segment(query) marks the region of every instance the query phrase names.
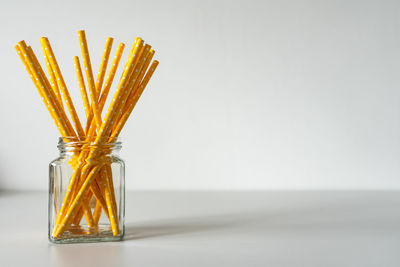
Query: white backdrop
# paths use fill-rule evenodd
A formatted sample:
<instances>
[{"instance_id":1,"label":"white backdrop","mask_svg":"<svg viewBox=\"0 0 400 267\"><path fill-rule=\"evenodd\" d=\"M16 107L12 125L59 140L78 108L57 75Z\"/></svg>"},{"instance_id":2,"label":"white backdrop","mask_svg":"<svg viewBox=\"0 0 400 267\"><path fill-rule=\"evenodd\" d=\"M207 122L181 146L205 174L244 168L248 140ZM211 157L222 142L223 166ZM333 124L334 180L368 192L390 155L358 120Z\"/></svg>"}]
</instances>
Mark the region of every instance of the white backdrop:
<instances>
[{"instance_id":1,"label":"white backdrop","mask_svg":"<svg viewBox=\"0 0 400 267\"><path fill-rule=\"evenodd\" d=\"M1 62L0 128L0 189L47 189L47 164L57 156L57 131L13 48L17 41L25 39L42 59L39 41L40 36L49 37L82 120L84 115L71 57L80 53L76 30L86 29L94 69L96 73L106 37L115 37L113 53L119 41L130 46L135 36L140 36L155 47L160 66L123 132L124 146L121 155L127 162L127 189L189 189L193 190L292 189L400 189L400 1L304 1L291 0L281 1L81 1L14 1L1 1L0 12L1 37L0 48Z\"/></svg>"}]
</instances>

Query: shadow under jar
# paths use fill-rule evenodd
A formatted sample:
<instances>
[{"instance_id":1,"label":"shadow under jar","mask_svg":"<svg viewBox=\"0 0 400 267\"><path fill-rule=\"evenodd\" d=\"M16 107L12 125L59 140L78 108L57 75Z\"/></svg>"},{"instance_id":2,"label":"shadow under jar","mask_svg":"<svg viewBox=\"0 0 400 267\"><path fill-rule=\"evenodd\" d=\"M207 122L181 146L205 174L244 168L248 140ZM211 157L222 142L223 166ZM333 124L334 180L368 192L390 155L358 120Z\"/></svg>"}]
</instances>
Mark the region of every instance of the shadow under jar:
<instances>
[{"instance_id":1,"label":"shadow under jar","mask_svg":"<svg viewBox=\"0 0 400 267\"><path fill-rule=\"evenodd\" d=\"M60 153L59 157L51 162L49 168L48 238L52 243L69 243L115 241L121 240L124 236L125 204L125 163L118 155L121 148L121 143L118 139L110 140L96 140L96 137L87 137L82 141L75 137L60 137L58 145Z\"/></svg>"}]
</instances>

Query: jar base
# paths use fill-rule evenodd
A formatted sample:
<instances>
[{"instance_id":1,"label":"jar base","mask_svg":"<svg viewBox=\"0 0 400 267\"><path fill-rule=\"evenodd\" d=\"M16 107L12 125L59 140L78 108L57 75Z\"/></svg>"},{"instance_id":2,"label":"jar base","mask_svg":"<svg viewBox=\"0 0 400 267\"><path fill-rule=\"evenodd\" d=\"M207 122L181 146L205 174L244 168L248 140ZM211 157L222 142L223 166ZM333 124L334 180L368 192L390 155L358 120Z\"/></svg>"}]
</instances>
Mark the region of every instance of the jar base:
<instances>
[{"instance_id":1,"label":"jar base","mask_svg":"<svg viewBox=\"0 0 400 267\"><path fill-rule=\"evenodd\" d=\"M124 234L124 229L121 229L121 233L118 235L113 235L110 225L100 225L100 223L97 227L79 226L72 226L67 229L61 237L56 238L49 233L49 242L57 244L80 243L105 242L122 241Z\"/></svg>"}]
</instances>

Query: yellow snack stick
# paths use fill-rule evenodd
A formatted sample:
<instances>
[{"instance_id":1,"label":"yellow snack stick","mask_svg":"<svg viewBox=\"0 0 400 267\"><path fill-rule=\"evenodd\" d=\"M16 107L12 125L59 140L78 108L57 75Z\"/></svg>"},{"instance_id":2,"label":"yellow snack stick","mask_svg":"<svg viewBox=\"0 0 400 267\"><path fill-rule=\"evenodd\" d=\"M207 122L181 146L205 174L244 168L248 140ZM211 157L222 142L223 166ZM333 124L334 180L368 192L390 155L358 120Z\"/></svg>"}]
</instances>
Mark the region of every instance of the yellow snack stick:
<instances>
[{"instance_id":1,"label":"yellow snack stick","mask_svg":"<svg viewBox=\"0 0 400 267\"><path fill-rule=\"evenodd\" d=\"M99 201L96 201L96 204L95 209L93 213L94 223L97 226L101 215L102 208L105 209ZM98 172L101 177L101 182L98 183L100 188L103 195L105 195L105 188L107 185L104 175L104 168ZM108 210L103 210L105 211L105 214L109 219Z\"/></svg>"},{"instance_id":2,"label":"yellow snack stick","mask_svg":"<svg viewBox=\"0 0 400 267\"><path fill-rule=\"evenodd\" d=\"M105 181L106 179L106 184L105 188L106 192L106 200L110 214L109 218L110 218L113 230L113 234L115 235L119 234L118 221L118 217L116 216L117 212L117 207L116 207L114 191L113 189L112 172L105 172L102 176ZM138 39L134 42L137 43L135 50L131 57L128 61L130 71L125 71L122 77L121 81L124 82L128 76L132 76L133 70L132 68L137 65L136 64L139 60L138 56L140 52L144 42L140 39ZM125 92L120 101L123 103L125 101L126 97L129 87L127 83L129 84L129 79L125 84L125 88L126 86ZM109 110L113 110L111 106ZM109 167L108 165L107 163L107 167ZM121 96L117 97L120 98Z\"/></svg>"},{"instance_id":3,"label":"yellow snack stick","mask_svg":"<svg viewBox=\"0 0 400 267\"><path fill-rule=\"evenodd\" d=\"M132 58L136 53L138 44L139 44L138 41L142 39L138 37L136 37L134 42L129 53L127 61L124 67L123 72L121 78L125 75L127 70L130 65L130 62ZM139 51L140 53L140 50Z\"/></svg>"},{"instance_id":4,"label":"yellow snack stick","mask_svg":"<svg viewBox=\"0 0 400 267\"><path fill-rule=\"evenodd\" d=\"M74 133L72 127L69 123L69 121L65 114L60 108L57 101L55 96L45 75L40 65L41 64L34 64L37 62L37 58L33 53L27 46L24 41L18 43L21 53L24 57L26 62L30 69L33 76L33 78L36 82L42 93L41 95L49 105L51 107L51 111L56 115L57 119L60 123L60 125L63 129L64 136Z\"/></svg>"},{"instance_id":5,"label":"yellow snack stick","mask_svg":"<svg viewBox=\"0 0 400 267\"><path fill-rule=\"evenodd\" d=\"M39 83L43 82L44 86L38 87L42 89L43 89L41 95L47 95L48 101L49 102L54 101L53 104L56 109L60 109L59 105L57 105L58 103L53 91L52 91L50 86L49 85L44 73L40 66L40 65L31 48L23 44L25 43L20 43L20 47L24 47L24 45L27 52L27 57L28 61L30 58L33 67L37 76L36 79ZM61 132L62 136L72 136L76 134L73 131L72 127L71 125L69 130L68 127L64 127L67 129ZM85 208L85 213L87 216L91 215L91 213L90 208L88 211L86 207ZM54 114L55 109L52 108L50 111L51 114ZM92 222L88 222L89 226L93 222L93 218L92 217ZM22 49L18 49L17 51L21 52ZM62 116L58 118L62 121ZM65 119L64 122L60 123L61 124L65 124ZM59 111L61 113L63 113L63 110ZM68 120L65 115L65 118L68 122ZM32 73L33 68L30 72Z\"/></svg>"},{"instance_id":6,"label":"yellow snack stick","mask_svg":"<svg viewBox=\"0 0 400 267\"><path fill-rule=\"evenodd\" d=\"M42 37L40 40L42 48L45 54L48 58L52 68L54 71L60 89L64 98L65 102L77 131L78 138L85 136L83 129L76 111L66 85L55 57L49 41L46 37Z\"/></svg>"},{"instance_id":7,"label":"yellow snack stick","mask_svg":"<svg viewBox=\"0 0 400 267\"><path fill-rule=\"evenodd\" d=\"M133 60L130 66L130 70L126 71L125 75L129 77L124 94L121 98L120 103L121 108L117 108L116 114L122 111L123 105L127 98L132 84L138 76L140 72L139 71L141 67L144 62L150 48L150 46L146 45L141 48L139 47L143 44L139 44L137 49L132 54L131 59ZM113 186L112 173L111 171L107 172L106 170L102 176L106 181L106 188L105 186L106 194L106 200L108 207L109 217L113 230L113 235L119 235L118 220L118 215L117 206L115 202L115 196ZM118 115L114 115L114 121L118 119ZM107 164L107 171L109 166ZM124 81L124 75L122 79ZM110 129L112 131L112 125Z\"/></svg>"},{"instance_id":8,"label":"yellow snack stick","mask_svg":"<svg viewBox=\"0 0 400 267\"><path fill-rule=\"evenodd\" d=\"M138 76L132 86L127 102L126 102L121 115L120 116L117 121L118 122L121 118L127 111L135 96L139 87L140 83L142 80L155 53L154 49L150 49L146 56L144 60L144 62L140 69L140 72Z\"/></svg>"},{"instance_id":9,"label":"yellow snack stick","mask_svg":"<svg viewBox=\"0 0 400 267\"><path fill-rule=\"evenodd\" d=\"M117 49L116 54L114 58L107 77L106 81L104 85L104 89L102 90L101 95L99 102L99 109L100 113L101 113L103 109L110 89L121 58L125 45L122 43L120 43ZM92 109L87 120L85 129L85 133L88 133L92 123L93 115L93 111Z\"/></svg>"},{"instance_id":10,"label":"yellow snack stick","mask_svg":"<svg viewBox=\"0 0 400 267\"><path fill-rule=\"evenodd\" d=\"M141 57L142 53L143 44L143 40L140 39L136 46L132 56L128 63L128 67L125 72L121 80L124 83L121 86L121 94L115 94L111 102L111 104L108 110L109 118L106 114L105 120L106 124L105 123L104 128L99 131L104 131L105 136L109 137L112 131L114 125L119 118L126 101L129 95L131 88L132 81L137 77L138 73L138 67L142 62L144 57ZM101 139L98 140L101 141Z\"/></svg>"},{"instance_id":11,"label":"yellow snack stick","mask_svg":"<svg viewBox=\"0 0 400 267\"><path fill-rule=\"evenodd\" d=\"M78 80L79 85L82 99L83 101L85 114L88 119L90 112L90 109L91 111L89 101L86 89L83 76L79 60L80 59L76 56L73 57L74 65L75 69Z\"/></svg>"},{"instance_id":12,"label":"yellow snack stick","mask_svg":"<svg viewBox=\"0 0 400 267\"><path fill-rule=\"evenodd\" d=\"M113 205L114 203L114 211L116 215L118 212L115 197L114 187L113 185L112 172L110 164L106 164L104 170L105 168L105 173L103 169L103 174L106 178L104 179L109 179L110 187L110 191L113 193L111 194Z\"/></svg>"},{"instance_id":13,"label":"yellow snack stick","mask_svg":"<svg viewBox=\"0 0 400 267\"><path fill-rule=\"evenodd\" d=\"M87 206L83 206L83 207L85 211L86 218L88 219L88 225L92 225L92 221L91 223L89 220L91 217L91 213L90 209L87 208ZM76 134L70 131L68 132L70 133L64 133L64 136L72 136ZM32 54L33 62L34 63L36 63L36 65L38 64L37 59ZM57 220L56 218L56 223L60 218L60 216L59 215ZM97 196L101 196L100 192L99 194L98 192ZM41 69L38 73L42 72L42 70ZM69 127L71 128L73 132L73 130L72 126ZM50 93L54 93L51 91L50 89ZM64 206L66 207L68 204L68 203ZM62 215L62 212L59 213ZM65 199L68 200L68 198ZM67 117L66 119L68 120ZM47 86L49 86L48 84ZM39 67L40 69L40 66ZM44 76L44 73L43 74Z\"/></svg>"},{"instance_id":14,"label":"yellow snack stick","mask_svg":"<svg viewBox=\"0 0 400 267\"><path fill-rule=\"evenodd\" d=\"M104 173L103 177L106 181L105 192L106 190L106 200L109 214L109 218L112 226L113 234L118 236L119 232L118 221L117 210L115 200L114 189L113 191L112 173L110 172L108 173ZM131 77L133 73L136 77L136 73L134 72L135 68L132 68L137 65L133 62L140 62L139 59L135 59L141 48L144 42L140 41L134 54L131 59L130 71L125 72L125 75L123 75L122 80L123 82L126 78L124 77L130 75ZM126 98L129 87L127 83L129 84L129 79L128 82L125 82L126 90L125 88L124 96L123 94L121 100L122 106ZM111 106L109 110L113 108Z\"/></svg>"},{"instance_id":15,"label":"yellow snack stick","mask_svg":"<svg viewBox=\"0 0 400 267\"><path fill-rule=\"evenodd\" d=\"M128 88L128 94L127 99L133 94L134 84L136 83L140 76L142 67L143 67L149 54L149 51L151 47L150 45L146 44L141 50L139 57L139 60L138 60L133 73L131 75L129 79ZM126 103L123 103L123 106L120 107L122 108L118 110L117 113L115 120L117 122L123 114L124 106L126 106Z\"/></svg>"},{"instance_id":16,"label":"yellow snack stick","mask_svg":"<svg viewBox=\"0 0 400 267\"><path fill-rule=\"evenodd\" d=\"M98 97L100 96L102 86L106 71L110 53L111 51L112 46L113 38L108 37L106 43L103 53L103 54L98 74L96 82L96 93ZM91 111L88 117L86 122L85 133L88 133L90 125L91 125L93 117L93 109L91 106ZM101 116L101 114L102 108L99 107L99 112ZM99 99L97 100L99 103Z\"/></svg>"},{"instance_id":17,"label":"yellow snack stick","mask_svg":"<svg viewBox=\"0 0 400 267\"><path fill-rule=\"evenodd\" d=\"M91 208L89 207L88 203L90 200L90 198L84 197L82 200L82 207L85 217L86 222L89 227L93 227L94 225L94 221L93 216L91 212Z\"/></svg>"},{"instance_id":18,"label":"yellow snack stick","mask_svg":"<svg viewBox=\"0 0 400 267\"><path fill-rule=\"evenodd\" d=\"M30 77L32 81L37 89L40 95L40 96L49 112L55 123L59 131L62 136L66 136L68 135L65 131L60 122L60 120L52 109L49 102L45 99L44 94L42 89L33 76L33 75L29 66L26 62L25 58L22 53L20 48L19 45L16 45L15 48Z\"/></svg>"},{"instance_id":19,"label":"yellow snack stick","mask_svg":"<svg viewBox=\"0 0 400 267\"><path fill-rule=\"evenodd\" d=\"M81 210L82 208L82 214L85 215L85 219L89 227L93 227L94 225L94 221L90 206L89 207L89 202L92 196L92 194L87 194L87 196L86 201L82 201ZM78 193L79 185L78 187L79 181L79 177L75 183L75 184L71 190L73 193L73 198ZM74 169L76 169L78 164L78 160L75 156L75 164ZM62 217L63 216L57 216L56 221L56 225ZM93 184L90 186L92 187L95 185ZM67 207L70 203L68 201Z\"/></svg>"},{"instance_id":20,"label":"yellow snack stick","mask_svg":"<svg viewBox=\"0 0 400 267\"><path fill-rule=\"evenodd\" d=\"M132 79L130 79L130 83L129 86L130 86L129 90L132 90L133 86L138 82L139 76L140 78L142 68L145 66L147 58L148 58L150 54L154 54L154 50L152 50L150 45L148 44L146 44L142 49L140 56L140 58L137 64L137 66L135 66L135 70L133 74L132 75Z\"/></svg>"},{"instance_id":21,"label":"yellow snack stick","mask_svg":"<svg viewBox=\"0 0 400 267\"><path fill-rule=\"evenodd\" d=\"M108 184L107 185L105 189L105 193L108 211L110 217L109 218L110 220L113 233L113 235L117 235L120 233L118 225L118 217L116 212L114 209L115 204L114 203L112 197L113 192L111 192L109 182L111 181L108 179L106 179Z\"/></svg>"},{"instance_id":22,"label":"yellow snack stick","mask_svg":"<svg viewBox=\"0 0 400 267\"><path fill-rule=\"evenodd\" d=\"M94 224L97 225L98 225L99 220L101 215L102 207L100 203L96 202L96 204L93 214Z\"/></svg>"},{"instance_id":23,"label":"yellow snack stick","mask_svg":"<svg viewBox=\"0 0 400 267\"><path fill-rule=\"evenodd\" d=\"M72 224L77 225L79 225L82 219L82 218L84 215L83 209L82 208L78 210L77 214L76 214L74 219L72 220ZM93 219L95 222L94 216L94 212L93 215Z\"/></svg>"},{"instance_id":24,"label":"yellow snack stick","mask_svg":"<svg viewBox=\"0 0 400 267\"><path fill-rule=\"evenodd\" d=\"M141 68L140 73L133 86L133 90L131 91L131 95L134 95L138 89L140 84L146 73L149 67L155 53L156 52L152 49L151 48L148 54L142 67ZM126 105L125 104L124 111L126 111L128 106Z\"/></svg>"},{"instance_id":25,"label":"yellow snack stick","mask_svg":"<svg viewBox=\"0 0 400 267\"><path fill-rule=\"evenodd\" d=\"M99 170L98 176L94 179L96 179L96 183L98 188L98 192L100 192L100 195L103 196L104 196L105 192L105 188L106 184L104 179L101 176ZM107 204L105 200L105 197L101 197L103 198L99 198L99 203L103 209L107 217L109 217L108 211Z\"/></svg>"},{"instance_id":26,"label":"yellow snack stick","mask_svg":"<svg viewBox=\"0 0 400 267\"><path fill-rule=\"evenodd\" d=\"M82 163L80 163L78 167L73 173L70 179L69 185L68 186L61 206L56 218L56 222L55 227L53 233L54 236L55 232L59 226L59 223L62 219L68 209L70 202L72 201L71 198L73 195L73 191L75 183L77 183L79 178L81 174L82 167Z\"/></svg>"},{"instance_id":27,"label":"yellow snack stick","mask_svg":"<svg viewBox=\"0 0 400 267\"><path fill-rule=\"evenodd\" d=\"M93 179L97 179L97 185L99 186L101 193L105 196L106 204L106 209L104 210L106 215L109 219L111 223L114 235L118 235L119 234L118 223L118 218L116 215L116 209L115 198L114 193L112 187L113 189L112 180L110 178L112 174L110 173L107 175L104 168L101 170L99 170L98 175ZM104 205L101 201L99 202L103 209L104 209ZM108 165L105 161L105 165L107 165L108 167Z\"/></svg>"},{"instance_id":28,"label":"yellow snack stick","mask_svg":"<svg viewBox=\"0 0 400 267\"><path fill-rule=\"evenodd\" d=\"M82 54L85 71L87 79L89 92L91 100L92 109L94 114L95 121L99 129L101 126L102 121L98 106L98 97L93 76L92 68L86 38L85 33L82 29L81 31L78 31L79 40Z\"/></svg>"},{"instance_id":29,"label":"yellow snack stick","mask_svg":"<svg viewBox=\"0 0 400 267\"><path fill-rule=\"evenodd\" d=\"M84 83L82 75L81 76L81 71L79 61L78 57L74 58L75 68L77 72L78 78L80 86L81 90L82 97L85 104L85 95L87 99L87 96L86 91ZM93 226L93 219L90 208L89 209L88 205L82 205L84 210L85 218L89 226ZM47 60L48 65L51 68L48 57L45 56L46 62ZM57 216L56 223L59 221L60 217L61 216ZM89 110L90 109L86 106L85 110ZM48 49L44 49L44 53L46 54L46 50ZM79 74L80 71L80 76ZM80 78L82 78L82 79L79 79Z\"/></svg>"},{"instance_id":30,"label":"yellow snack stick","mask_svg":"<svg viewBox=\"0 0 400 267\"><path fill-rule=\"evenodd\" d=\"M44 82L45 87L44 89L49 96L50 94L50 98L59 112L61 117L61 122L65 125L68 130L67 133L68 131L69 136L76 136L75 132L63 108L61 103L59 103L55 94L52 90L51 86L38 60L31 47L29 45L27 48L28 53L30 56L33 62L34 66L37 70L39 75L42 77L42 81Z\"/></svg>"},{"instance_id":31,"label":"yellow snack stick","mask_svg":"<svg viewBox=\"0 0 400 267\"><path fill-rule=\"evenodd\" d=\"M105 47L103 53L101 61L97 78L96 83L96 90L97 96L100 96L101 90L103 83L105 75L110 54L113 42L113 38L109 37L108 37L106 41ZM99 99L96 100L99 101Z\"/></svg>"},{"instance_id":32,"label":"yellow snack stick","mask_svg":"<svg viewBox=\"0 0 400 267\"><path fill-rule=\"evenodd\" d=\"M61 108L63 108L63 105L61 93L59 88L57 82L54 72L48 59L45 55L44 57L45 61L48 72L50 79L50 83L53 90L57 98Z\"/></svg>"}]
</instances>

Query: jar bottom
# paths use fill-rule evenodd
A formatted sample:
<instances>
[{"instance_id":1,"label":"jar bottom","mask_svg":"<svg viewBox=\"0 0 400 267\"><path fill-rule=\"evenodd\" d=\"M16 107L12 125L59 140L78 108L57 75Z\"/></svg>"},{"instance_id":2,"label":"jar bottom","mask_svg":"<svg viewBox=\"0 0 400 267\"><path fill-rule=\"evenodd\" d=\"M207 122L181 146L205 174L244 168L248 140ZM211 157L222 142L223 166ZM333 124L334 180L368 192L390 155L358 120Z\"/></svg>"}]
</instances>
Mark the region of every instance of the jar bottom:
<instances>
[{"instance_id":1,"label":"jar bottom","mask_svg":"<svg viewBox=\"0 0 400 267\"><path fill-rule=\"evenodd\" d=\"M96 227L90 227L85 225L71 226L65 231L61 237L57 238L53 236L49 235L49 241L53 243L59 244L78 243L104 242L118 241L122 240L124 235L124 230L118 235L114 236L110 224L100 224Z\"/></svg>"}]
</instances>

